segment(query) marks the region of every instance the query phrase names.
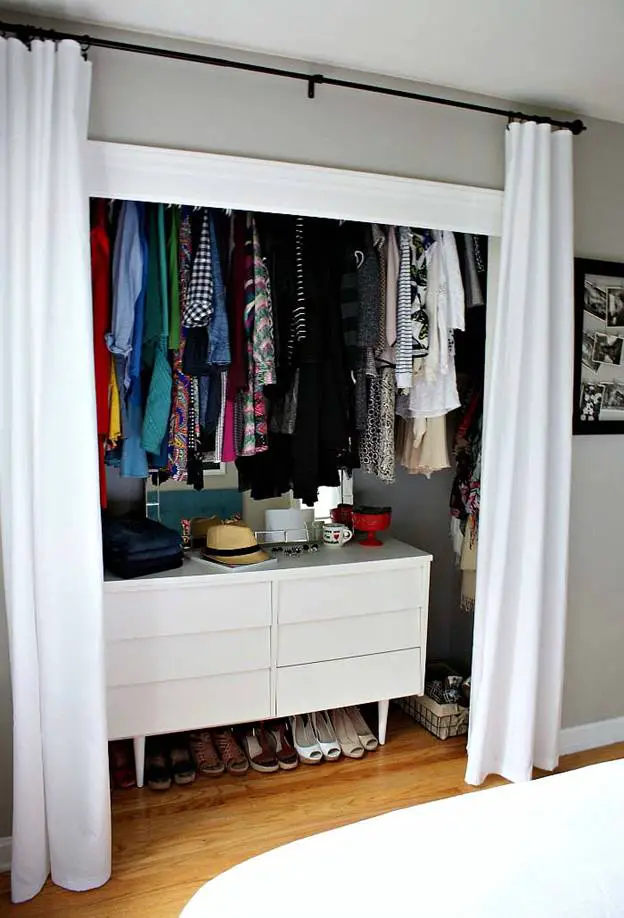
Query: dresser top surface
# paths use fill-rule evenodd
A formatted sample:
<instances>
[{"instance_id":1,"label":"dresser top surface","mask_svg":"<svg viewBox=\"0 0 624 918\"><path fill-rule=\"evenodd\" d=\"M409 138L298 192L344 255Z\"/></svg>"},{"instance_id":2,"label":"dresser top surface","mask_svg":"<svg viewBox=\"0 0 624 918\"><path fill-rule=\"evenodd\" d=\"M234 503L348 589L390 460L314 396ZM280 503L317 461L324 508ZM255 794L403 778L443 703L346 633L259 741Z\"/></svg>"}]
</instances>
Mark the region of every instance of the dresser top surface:
<instances>
[{"instance_id":1,"label":"dresser top surface","mask_svg":"<svg viewBox=\"0 0 624 918\"><path fill-rule=\"evenodd\" d=\"M395 539L385 539L382 546L377 548L363 547L356 538L341 548L319 547L318 552L302 552L297 555L286 556L282 553L278 555L277 564L256 569L219 570L204 562L193 554L185 560L181 568L130 580L123 580L108 573L104 574L106 592L130 589L144 589L151 584L171 588L196 582L202 578L226 578L226 582L256 581L267 581L291 577L325 568L329 571L338 572L342 569L363 566L371 567L385 562L387 566L403 565L416 562L428 563L433 559L430 554Z\"/></svg>"}]
</instances>

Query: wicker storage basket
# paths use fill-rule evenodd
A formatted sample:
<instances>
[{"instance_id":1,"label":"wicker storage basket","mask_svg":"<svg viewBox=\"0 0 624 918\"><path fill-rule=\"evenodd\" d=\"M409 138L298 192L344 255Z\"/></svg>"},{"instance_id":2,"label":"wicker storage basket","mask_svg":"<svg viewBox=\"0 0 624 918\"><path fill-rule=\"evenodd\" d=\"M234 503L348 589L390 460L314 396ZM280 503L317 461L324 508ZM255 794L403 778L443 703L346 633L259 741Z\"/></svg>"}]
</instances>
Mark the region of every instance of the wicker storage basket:
<instances>
[{"instance_id":1,"label":"wicker storage basket","mask_svg":"<svg viewBox=\"0 0 624 918\"><path fill-rule=\"evenodd\" d=\"M441 740L468 733L469 708L456 704L439 704L427 695L406 697L398 700L399 706L411 717L435 736Z\"/></svg>"}]
</instances>

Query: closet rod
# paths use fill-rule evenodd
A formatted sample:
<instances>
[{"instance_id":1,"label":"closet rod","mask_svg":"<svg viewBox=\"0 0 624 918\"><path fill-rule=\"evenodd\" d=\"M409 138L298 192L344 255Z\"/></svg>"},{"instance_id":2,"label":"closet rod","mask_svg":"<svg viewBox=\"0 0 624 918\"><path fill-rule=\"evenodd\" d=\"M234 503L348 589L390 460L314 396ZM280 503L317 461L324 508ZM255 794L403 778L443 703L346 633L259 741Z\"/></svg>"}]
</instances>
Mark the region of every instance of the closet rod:
<instances>
[{"instance_id":1,"label":"closet rod","mask_svg":"<svg viewBox=\"0 0 624 918\"><path fill-rule=\"evenodd\" d=\"M503 117L509 120L532 121L570 130L575 136L587 129L582 120L565 121L539 115L530 115L525 113L419 93L325 76L318 73L314 74L230 60L223 58L178 51L169 49L77 34L15 23L0 22L0 33L14 36L28 44L32 39L73 40L81 45L85 54L90 47L95 47L238 70L296 80L307 83L309 98L314 99L317 86L321 84L434 104Z\"/></svg>"}]
</instances>

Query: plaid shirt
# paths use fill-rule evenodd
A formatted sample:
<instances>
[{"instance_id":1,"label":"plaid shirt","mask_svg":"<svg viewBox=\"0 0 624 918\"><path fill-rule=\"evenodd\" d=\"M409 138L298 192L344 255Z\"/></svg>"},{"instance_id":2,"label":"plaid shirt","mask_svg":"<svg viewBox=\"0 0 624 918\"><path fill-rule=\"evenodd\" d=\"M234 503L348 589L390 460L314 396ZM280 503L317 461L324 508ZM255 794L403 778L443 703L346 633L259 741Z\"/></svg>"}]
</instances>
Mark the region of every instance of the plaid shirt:
<instances>
[{"instance_id":1,"label":"plaid shirt","mask_svg":"<svg viewBox=\"0 0 624 918\"><path fill-rule=\"evenodd\" d=\"M207 208L203 213L203 217L199 242L193 263L190 285L182 323L186 328L208 326L212 312L213 284L214 286L212 264L209 214Z\"/></svg>"}]
</instances>

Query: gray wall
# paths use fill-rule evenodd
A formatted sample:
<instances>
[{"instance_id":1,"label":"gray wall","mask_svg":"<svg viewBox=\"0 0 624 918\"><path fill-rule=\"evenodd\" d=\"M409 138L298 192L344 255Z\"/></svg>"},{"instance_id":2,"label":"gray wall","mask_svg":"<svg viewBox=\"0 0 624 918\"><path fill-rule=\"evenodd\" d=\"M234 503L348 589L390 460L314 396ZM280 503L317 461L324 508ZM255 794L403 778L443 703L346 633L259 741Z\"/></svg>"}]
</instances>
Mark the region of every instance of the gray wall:
<instances>
[{"instance_id":1,"label":"gray wall","mask_svg":"<svg viewBox=\"0 0 624 918\"><path fill-rule=\"evenodd\" d=\"M500 188L503 184L504 122L492 117L320 86L316 101L308 101L304 85L197 66L94 50L91 55L94 65L91 129L92 138L273 158ZM624 715L624 630L622 616L619 535L624 507L620 471L624 458L624 438L595 438L575 440L571 557L572 564L564 713L565 726ZM624 260L624 183L621 178L624 155L624 126L590 121L590 132L576 140L576 246L578 254ZM6 640L0 629L0 837L10 831L5 778L11 726L8 703ZM398 513L397 530L408 539L426 543L426 516L412 521L407 509ZM432 481L424 505L434 504L434 489L442 488L442 481ZM435 574L441 590L447 587L442 571ZM447 634L432 633L433 641L445 642Z\"/></svg>"},{"instance_id":2,"label":"gray wall","mask_svg":"<svg viewBox=\"0 0 624 918\"><path fill-rule=\"evenodd\" d=\"M354 475L354 490L356 501L372 506L392 506L392 532L394 536L431 553L435 559L431 571L430 598L427 656L430 660L464 655L457 645L457 630L461 625L459 608L460 592L460 575L455 565L450 533L449 501L453 472L448 470L435 473L429 478L409 475L405 469L397 468L396 482L389 486L372 475L356 471ZM468 645L468 634L464 642Z\"/></svg>"}]
</instances>

